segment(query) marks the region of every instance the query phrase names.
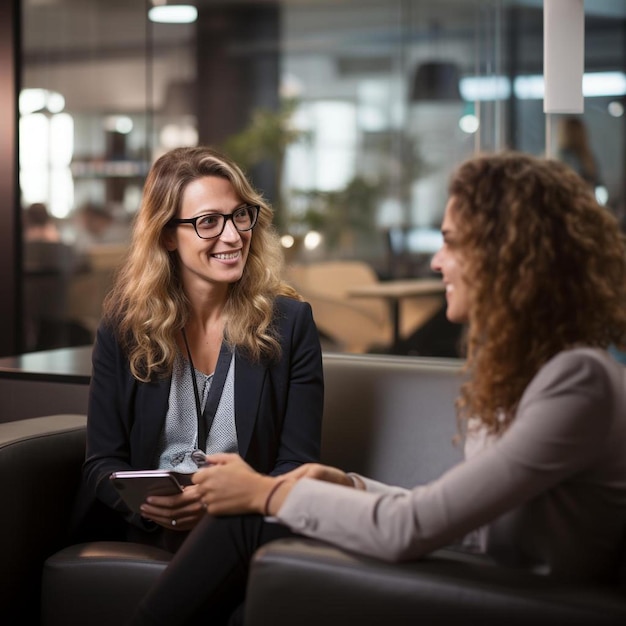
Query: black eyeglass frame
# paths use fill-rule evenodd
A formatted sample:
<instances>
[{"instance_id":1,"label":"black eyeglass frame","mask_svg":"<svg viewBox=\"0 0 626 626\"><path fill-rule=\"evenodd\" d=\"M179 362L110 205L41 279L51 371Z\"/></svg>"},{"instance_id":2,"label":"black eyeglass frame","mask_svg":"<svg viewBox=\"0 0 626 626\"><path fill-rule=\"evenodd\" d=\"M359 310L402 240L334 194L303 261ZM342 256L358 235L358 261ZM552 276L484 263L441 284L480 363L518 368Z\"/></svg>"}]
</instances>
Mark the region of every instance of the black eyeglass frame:
<instances>
[{"instance_id":1,"label":"black eyeglass frame","mask_svg":"<svg viewBox=\"0 0 626 626\"><path fill-rule=\"evenodd\" d=\"M237 208L231 214L213 213L208 213L197 216L193 218L172 218L167 225L171 227L182 224L192 224L198 237L204 240L212 239L221 236L225 228L227 222L230 220L235 228L239 232L247 232L253 229L257 223L260 210L260 205L247 204ZM220 232L209 237L202 236L198 230L197 225L197 221L208 216L223 217L223 222ZM250 227L244 228L238 227L234 220L234 215L244 209L253 209L254 211Z\"/></svg>"}]
</instances>

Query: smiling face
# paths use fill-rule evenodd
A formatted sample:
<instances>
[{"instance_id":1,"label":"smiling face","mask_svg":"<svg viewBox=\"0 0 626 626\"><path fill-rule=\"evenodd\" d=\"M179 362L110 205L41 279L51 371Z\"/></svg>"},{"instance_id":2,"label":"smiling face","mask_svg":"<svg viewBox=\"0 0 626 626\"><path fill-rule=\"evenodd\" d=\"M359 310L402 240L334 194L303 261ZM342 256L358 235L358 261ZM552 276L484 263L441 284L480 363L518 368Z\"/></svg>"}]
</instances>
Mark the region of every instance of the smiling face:
<instances>
[{"instance_id":1,"label":"smiling face","mask_svg":"<svg viewBox=\"0 0 626 626\"><path fill-rule=\"evenodd\" d=\"M206 283L224 288L240 279L243 273L249 251L253 231L238 232L231 220L227 220L222 235L211 239L203 239L198 236L192 224L181 224L166 232L166 246L169 251L177 251L181 276L187 293L192 293L195 288L206 289ZM212 213L231 214L245 203L236 194L231 183L227 179L216 176L204 176L189 183L185 189L178 218L187 219Z\"/></svg>"},{"instance_id":2,"label":"smiling face","mask_svg":"<svg viewBox=\"0 0 626 626\"><path fill-rule=\"evenodd\" d=\"M449 321L456 323L467 323L469 315L469 286L464 277L464 260L459 246L454 207L454 199L450 198L446 207L442 226L443 244L439 251L432 257L431 268L435 271L441 273L446 289L447 310L446 315Z\"/></svg>"}]
</instances>

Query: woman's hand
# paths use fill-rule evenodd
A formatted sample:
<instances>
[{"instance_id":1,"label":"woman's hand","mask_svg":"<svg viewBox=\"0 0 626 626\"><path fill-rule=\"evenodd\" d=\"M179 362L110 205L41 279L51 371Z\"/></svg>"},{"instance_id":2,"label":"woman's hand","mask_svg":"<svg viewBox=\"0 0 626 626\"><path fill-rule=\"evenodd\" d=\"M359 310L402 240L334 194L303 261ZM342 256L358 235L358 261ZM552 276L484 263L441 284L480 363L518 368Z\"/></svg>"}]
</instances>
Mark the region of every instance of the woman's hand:
<instances>
[{"instance_id":1,"label":"woman's hand","mask_svg":"<svg viewBox=\"0 0 626 626\"><path fill-rule=\"evenodd\" d=\"M254 470L237 454L222 453L207 456L208 465L195 473L192 480L199 490L201 500L209 514L219 515L257 513L264 513L264 509L266 498L276 479L258 473Z\"/></svg>"},{"instance_id":2,"label":"woman's hand","mask_svg":"<svg viewBox=\"0 0 626 626\"><path fill-rule=\"evenodd\" d=\"M169 496L150 496L141 507L141 515L170 530L188 531L194 528L205 512L200 497L200 491L196 485L185 486L182 493Z\"/></svg>"},{"instance_id":3,"label":"woman's hand","mask_svg":"<svg viewBox=\"0 0 626 626\"><path fill-rule=\"evenodd\" d=\"M314 463L307 463L283 475L287 479L294 479L298 480L302 478L309 478L337 484L350 487L360 488L352 478L340 469L330 466Z\"/></svg>"},{"instance_id":4,"label":"woman's hand","mask_svg":"<svg viewBox=\"0 0 626 626\"><path fill-rule=\"evenodd\" d=\"M303 465L281 476L273 477L260 474L251 468L239 455L223 453L207 456L208 465L195 473L191 481L199 488L200 498L208 513L216 515L243 514L249 513L274 514L278 511L291 489L299 479L307 477L350 487L358 487L349 475L337 468L313 463ZM270 510L265 509L271 503Z\"/></svg>"}]
</instances>

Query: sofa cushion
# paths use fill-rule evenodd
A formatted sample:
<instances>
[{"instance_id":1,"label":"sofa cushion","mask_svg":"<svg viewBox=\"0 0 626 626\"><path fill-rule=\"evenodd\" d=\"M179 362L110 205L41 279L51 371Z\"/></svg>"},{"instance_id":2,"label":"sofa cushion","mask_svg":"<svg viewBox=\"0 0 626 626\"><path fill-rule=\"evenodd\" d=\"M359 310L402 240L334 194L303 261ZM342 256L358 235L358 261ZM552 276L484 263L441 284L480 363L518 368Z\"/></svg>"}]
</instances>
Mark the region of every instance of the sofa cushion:
<instances>
[{"instance_id":1,"label":"sofa cushion","mask_svg":"<svg viewBox=\"0 0 626 626\"><path fill-rule=\"evenodd\" d=\"M165 568L172 557L171 553L155 547L136 543L104 541L73 545L58 552L49 558L44 565L42 581L42 607L41 626L67 626L71 624L88 624L92 626L109 626L119 623L120 616L129 616L136 606L138 598L142 597Z\"/></svg>"}]
</instances>

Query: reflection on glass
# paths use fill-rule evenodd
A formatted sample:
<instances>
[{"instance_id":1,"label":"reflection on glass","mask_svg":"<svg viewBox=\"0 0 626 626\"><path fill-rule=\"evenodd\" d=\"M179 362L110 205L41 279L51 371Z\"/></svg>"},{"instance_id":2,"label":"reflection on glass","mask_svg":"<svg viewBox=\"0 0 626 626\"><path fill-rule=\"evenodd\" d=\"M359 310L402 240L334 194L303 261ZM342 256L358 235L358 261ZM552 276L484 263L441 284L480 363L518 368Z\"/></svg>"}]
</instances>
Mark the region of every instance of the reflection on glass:
<instances>
[{"instance_id":1,"label":"reflection on glass","mask_svg":"<svg viewBox=\"0 0 626 626\"><path fill-rule=\"evenodd\" d=\"M429 264L445 203L448 176L455 165L476 150L495 150L510 147L541 155L545 148L545 119L542 109L542 11L540 3L494 2L490 0L347 0L340 3L300 2L195 3L195 21L184 24L149 22L146 3L85 0L79 3L23 2L23 91L20 96L20 187L23 209L33 202L45 202L64 241L79 258L67 286L67 322L93 333L112 272L124 248L150 162L174 146L205 143L231 150L275 207L277 227L289 266L304 266L322 261L355 260L366 264L381 281L431 276ZM602 169L608 209L624 213L624 102L626 91L623 34L624 9L599 16L586 5L586 73L582 84L589 105L584 116ZM433 67L433 61L459 75L455 101L412 100L413 81L420 67ZM110 222L105 240L95 236L84 223L86 206L101 206Z\"/></svg>"}]
</instances>

